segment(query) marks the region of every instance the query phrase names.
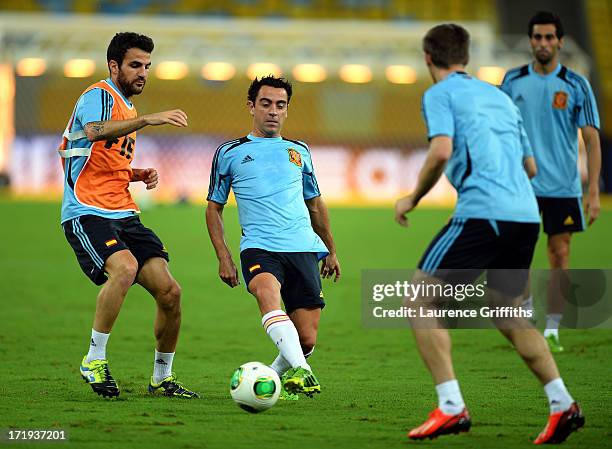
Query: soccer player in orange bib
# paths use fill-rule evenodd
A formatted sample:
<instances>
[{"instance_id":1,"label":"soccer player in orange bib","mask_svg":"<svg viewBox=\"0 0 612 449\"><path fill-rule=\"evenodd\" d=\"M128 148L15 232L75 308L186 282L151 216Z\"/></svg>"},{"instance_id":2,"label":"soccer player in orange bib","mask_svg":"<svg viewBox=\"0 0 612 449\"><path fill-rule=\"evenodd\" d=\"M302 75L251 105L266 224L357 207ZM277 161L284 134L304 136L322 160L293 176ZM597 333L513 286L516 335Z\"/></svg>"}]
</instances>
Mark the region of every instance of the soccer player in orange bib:
<instances>
[{"instance_id":1,"label":"soccer player in orange bib","mask_svg":"<svg viewBox=\"0 0 612 449\"><path fill-rule=\"evenodd\" d=\"M175 397L198 398L197 394L180 384L171 369L181 321L180 287L169 271L167 250L153 231L143 226L138 216L139 211L129 191L130 182L144 182L149 190L158 185L158 174L154 168L137 169L131 167L135 149L136 131L148 125L153 126L168 124L179 127L187 127L187 114L177 109L138 117L130 98L141 93L146 83L154 44L150 37L129 32L115 34L108 47L107 58L110 77L88 87L79 98L65 130L59 151L64 171L64 191L61 220L65 234L83 271L97 285L103 285L98 295L89 349L80 366L81 375L97 394L106 397L117 397L120 391L109 370L106 354L106 344L127 292L134 283L141 284L154 298L158 308L153 330L157 341L153 372L148 389L149 393Z\"/></svg>"}]
</instances>

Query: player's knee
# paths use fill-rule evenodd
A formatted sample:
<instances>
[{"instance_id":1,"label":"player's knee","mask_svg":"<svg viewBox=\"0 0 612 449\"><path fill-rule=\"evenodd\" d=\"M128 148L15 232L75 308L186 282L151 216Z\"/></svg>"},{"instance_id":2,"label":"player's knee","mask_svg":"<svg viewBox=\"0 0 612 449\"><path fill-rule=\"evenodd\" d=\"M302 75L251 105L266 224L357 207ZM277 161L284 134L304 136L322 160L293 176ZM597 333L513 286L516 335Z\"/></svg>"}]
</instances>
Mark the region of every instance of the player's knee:
<instances>
[{"instance_id":1,"label":"player's knee","mask_svg":"<svg viewBox=\"0 0 612 449\"><path fill-rule=\"evenodd\" d=\"M109 278L116 282L120 283L123 287L128 288L133 284L137 275L138 271L138 264L136 260L131 260L127 258L120 263L113 266L112 271L108 271Z\"/></svg>"},{"instance_id":2,"label":"player's knee","mask_svg":"<svg viewBox=\"0 0 612 449\"><path fill-rule=\"evenodd\" d=\"M180 313L181 307L181 286L175 281L173 280L164 286L156 296L157 304L158 302L159 307L167 311L175 313Z\"/></svg>"},{"instance_id":3,"label":"player's knee","mask_svg":"<svg viewBox=\"0 0 612 449\"><path fill-rule=\"evenodd\" d=\"M171 286L168 292L167 296L170 303L176 306L180 306L180 302L181 298L182 290L179 284L175 281L174 281Z\"/></svg>"},{"instance_id":4,"label":"player's knee","mask_svg":"<svg viewBox=\"0 0 612 449\"><path fill-rule=\"evenodd\" d=\"M556 245L549 248L549 252L551 257L551 262L555 268L562 268L566 266L568 262L569 256L569 245Z\"/></svg>"},{"instance_id":5,"label":"player's knee","mask_svg":"<svg viewBox=\"0 0 612 449\"><path fill-rule=\"evenodd\" d=\"M255 286L251 287L251 291L256 298L260 301L268 301L274 299L278 296L278 292L276 288L266 283L262 283Z\"/></svg>"}]
</instances>

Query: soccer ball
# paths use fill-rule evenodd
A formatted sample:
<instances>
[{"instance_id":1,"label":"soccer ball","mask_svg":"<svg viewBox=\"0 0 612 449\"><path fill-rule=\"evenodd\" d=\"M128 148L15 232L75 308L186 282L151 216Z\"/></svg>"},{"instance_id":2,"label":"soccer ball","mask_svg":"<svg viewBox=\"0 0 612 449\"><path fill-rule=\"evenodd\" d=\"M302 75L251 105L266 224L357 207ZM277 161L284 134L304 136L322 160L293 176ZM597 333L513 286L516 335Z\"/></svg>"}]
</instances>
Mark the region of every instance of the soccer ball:
<instances>
[{"instance_id":1,"label":"soccer ball","mask_svg":"<svg viewBox=\"0 0 612 449\"><path fill-rule=\"evenodd\" d=\"M273 406L277 401L279 397L281 389L280 379L275 371L269 367L259 362L248 362L236 369L231 379L230 386L230 394L239 407L248 412L253 413L258 413L266 410Z\"/></svg>"}]
</instances>

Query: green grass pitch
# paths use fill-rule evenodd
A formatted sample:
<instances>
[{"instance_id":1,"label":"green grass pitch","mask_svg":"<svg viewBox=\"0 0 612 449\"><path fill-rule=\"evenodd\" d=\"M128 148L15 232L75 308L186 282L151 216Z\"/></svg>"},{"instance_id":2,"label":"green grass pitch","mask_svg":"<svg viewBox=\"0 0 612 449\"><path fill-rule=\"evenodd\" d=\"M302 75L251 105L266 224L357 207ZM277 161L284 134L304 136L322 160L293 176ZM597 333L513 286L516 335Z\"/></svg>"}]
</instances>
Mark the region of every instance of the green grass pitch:
<instances>
[{"instance_id":1,"label":"green grass pitch","mask_svg":"<svg viewBox=\"0 0 612 449\"><path fill-rule=\"evenodd\" d=\"M432 382L417 353L411 334L406 329L364 329L360 316L360 270L366 268L413 268L432 237L450 216L449 210L426 210L414 212L409 230L395 225L391 209L331 209L331 218L343 272L340 283L323 282L327 305L322 318L318 346L311 361L322 384L323 393L314 399L280 404L263 414L251 415L240 410L229 398L229 381L234 368L253 359L269 363L277 352L261 328L256 304L242 285L232 290L217 278L217 263L205 229L203 206L159 206L144 212L141 220L156 231L170 250L172 271L183 287L183 324L174 367L181 380L204 395L199 402L148 397L145 390L152 367L154 343L152 332L154 302L138 285L130 291L109 342L108 353L112 371L123 391L119 401L101 400L80 378L77 368L87 348L97 290L82 274L59 226L59 203L18 202L0 199L2 247L0 254L0 319L0 429L61 427L68 432L69 443L21 443L14 447L145 448L328 448L401 448L411 444L432 447L527 447L545 424L548 410L543 391L505 340L495 330L453 331L455 368L474 422L470 434L445 437L433 442L409 443L405 431L421 423L436 402ZM557 357L565 381L586 412L586 427L568 439L565 448L610 446L612 330L564 331L561 337L567 351ZM612 211L604 211L598 223L590 231L575 236L571 257L573 267L612 267L612 246L609 233ZM239 230L235 208L226 209L227 231L235 259L238 255ZM544 237L539 242L534 267L545 268Z\"/></svg>"}]
</instances>

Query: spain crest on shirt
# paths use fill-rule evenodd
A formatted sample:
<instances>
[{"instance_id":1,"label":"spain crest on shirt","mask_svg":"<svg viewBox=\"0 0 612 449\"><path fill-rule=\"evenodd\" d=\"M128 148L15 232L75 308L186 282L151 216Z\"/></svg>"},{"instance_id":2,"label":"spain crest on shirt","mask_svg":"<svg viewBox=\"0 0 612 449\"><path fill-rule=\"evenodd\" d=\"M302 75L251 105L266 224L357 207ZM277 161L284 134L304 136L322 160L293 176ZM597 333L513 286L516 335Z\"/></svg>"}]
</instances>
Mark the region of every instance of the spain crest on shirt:
<instances>
[{"instance_id":1,"label":"spain crest on shirt","mask_svg":"<svg viewBox=\"0 0 612 449\"><path fill-rule=\"evenodd\" d=\"M299 152L292 148L288 148L287 150L289 155L289 161L299 167L302 167L302 162L301 155Z\"/></svg>"},{"instance_id":2,"label":"spain crest on shirt","mask_svg":"<svg viewBox=\"0 0 612 449\"><path fill-rule=\"evenodd\" d=\"M553 102L553 108L558 109L566 109L567 105L568 95L566 92L561 91L557 91L554 95Z\"/></svg>"}]
</instances>

